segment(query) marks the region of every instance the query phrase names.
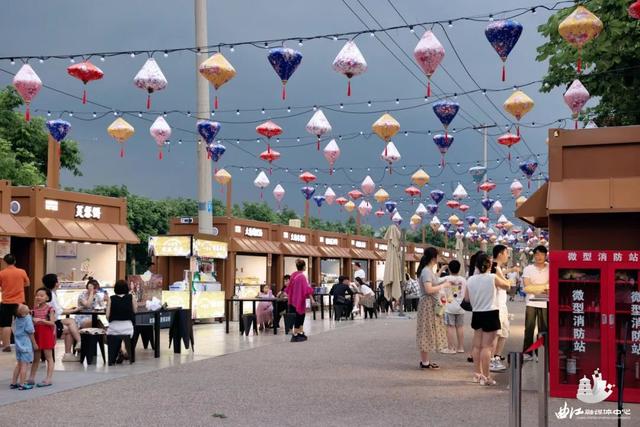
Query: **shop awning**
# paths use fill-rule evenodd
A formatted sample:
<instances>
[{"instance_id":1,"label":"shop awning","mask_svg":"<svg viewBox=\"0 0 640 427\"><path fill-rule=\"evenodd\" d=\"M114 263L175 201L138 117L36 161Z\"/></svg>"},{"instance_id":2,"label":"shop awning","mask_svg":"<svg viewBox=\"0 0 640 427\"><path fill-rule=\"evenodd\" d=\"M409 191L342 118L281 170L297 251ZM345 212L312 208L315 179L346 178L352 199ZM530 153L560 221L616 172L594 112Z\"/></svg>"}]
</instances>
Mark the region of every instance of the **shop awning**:
<instances>
[{"instance_id":1,"label":"shop awning","mask_svg":"<svg viewBox=\"0 0 640 427\"><path fill-rule=\"evenodd\" d=\"M351 255L348 249L337 247L324 246L320 246L319 249L322 257L327 258L351 258Z\"/></svg>"},{"instance_id":2,"label":"shop awning","mask_svg":"<svg viewBox=\"0 0 640 427\"><path fill-rule=\"evenodd\" d=\"M0 214L0 235L26 236L27 232L23 226L10 214Z\"/></svg>"},{"instance_id":3,"label":"shop awning","mask_svg":"<svg viewBox=\"0 0 640 427\"><path fill-rule=\"evenodd\" d=\"M549 183L545 183L542 187L529 197L527 201L516 210L516 216L522 220L536 227L544 228L548 228L548 220L547 203L549 187Z\"/></svg>"},{"instance_id":4,"label":"shop awning","mask_svg":"<svg viewBox=\"0 0 640 427\"><path fill-rule=\"evenodd\" d=\"M67 220L51 218L36 218L36 228L38 237L54 239L77 241L92 241L106 243L127 243L134 244L139 243L139 239L127 226L116 224L81 221Z\"/></svg>"},{"instance_id":5,"label":"shop awning","mask_svg":"<svg viewBox=\"0 0 640 427\"><path fill-rule=\"evenodd\" d=\"M415 257L417 256L413 253L407 253L409 252L405 253L405 261L410 262L420 261L418 260L420 259Z\"/></svg>"},{"instance_id":6,"label":"shop awning","mask_svg":"<svg viewBox=\"0 0 640 427\"><path fill-rule=\"evenodd\" d=\"M280 244L283 254L296 256L301 255L312 257L320 257L322 256L320 252L317 247L309 245L293 243L284 242Z\"/></svg>"},{"instance_id":7,"label":"shop awning","mask_svg":"<svg viewBox=\"0 0 640 427\"><path fill-rule=\"evenodd\" d=\"M385 261L386 259L387 254L386 251L375 251L375 253L377 257L378 260Z\"/></svg>"},{"instance_id":8,"label":"shop awning","mask_svg":"<svg viewBox=\"0 0 640 427\"><path fill-rule=\"evenodd\" d=\"M356 259L377 259L377 255L372 250L362 249L356 249L352 248L350 251L351 255L351 258Z\"/></svg>"},{"instance_id":9,"label":"shop awning","mask_svg":"<svg viewBox=\"0 0 640 427\"><path fill-rule=\"evenodd\" d=\"M232 252L253 253L268 254L281 254L282 252L278 243L270 241L244 238L232 238L229 251Z\"/></svg>"}]
</instances>

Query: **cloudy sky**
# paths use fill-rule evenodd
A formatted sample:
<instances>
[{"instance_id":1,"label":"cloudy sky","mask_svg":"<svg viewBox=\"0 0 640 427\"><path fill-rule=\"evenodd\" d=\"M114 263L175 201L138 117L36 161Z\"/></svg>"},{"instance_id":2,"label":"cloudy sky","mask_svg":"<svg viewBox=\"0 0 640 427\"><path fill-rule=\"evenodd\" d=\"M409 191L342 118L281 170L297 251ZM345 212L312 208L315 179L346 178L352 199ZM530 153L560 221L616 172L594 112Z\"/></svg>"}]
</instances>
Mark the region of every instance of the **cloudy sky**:
<instances>
[{"instance_id":1,"label":"cloudy sky","mask_svg":"<svg viewBox=\"0 0 640 427\"><path fill-rule=\"evenodd\" d=\"M285 204L302 213L304 200L300 192L299 169L317 171L320 194L327 183L341 196L369 175L398 201L403 197L403 216L414 210L403 191L410 183L409 176L421 166L433 177L423 196L436 187L450 194L460 181L470 194L471 214L480 214L479 198L467 170L482 159L482 134L470 129L457 132L443 171L438 166L440 155L428 133L442 130L429 102L424 102L425 78L411 57L423 28L415 27L415 35L405 29L357 37L356 41L369 65L367 73L352 80L353 96L346 97L346 78L332 70L331 63L345 41L321 40L286 44L303 52L303 62L287 85L287 101L280 100L281 86L261 47L245 46L221 50L239 74L219 91L221 106L213 119L221 122L227 152L216 166L226 168L234 176L234 202L259 199L259 190L252 185L257 169L266 166L257 156L265 149L265 142L256 143L255 126L271 117L284 129L283 140L272 144L283 156L277 164L290 170L274 170L264 199L274 204L271 192L277 182L286 188ZM103 80L89 84L89 99L103 106L88 104L45 87L31 107L40 111L73 111L73 117L62 115L73 124L72 137L78 141L83 157L82 178L63 173L62 185L87 188L99 184L125 184L135 193L157 198L171 196L196 197L195 120L183 112L195 110L195 53L173 53L165 58L161 50L195 46L193 0L113 0L108 2L23 0L6 6L0 19L0 56L41 55L157 49L155 56L169 83L167 89L153 95L153 111L181 110L166 119L174 129L169 153L160 162L148 128L156 116L145 112L146 93L133 86L133 77L145 61L145 54L107 58L105 62L91 58L106 73ZM540 0L426 2L415 0L344 0L323 1L243 0L208 2L209 44L304 36L361 30L413 23L493 13L508 9L554 3ZM445 59L433 77L433 95L478 89L462 66L461 60L481 88L506 88L541 79L547 64L535 62L536 49L543 41L536 29L551 13L540 9L517 18L525 27L521 38L508 60L506 83L500 81L500 60L484 36L485 22L456 22L453 27L433 28L446 50ZM545 140L548 128L522 129L525 141L513 148L511 165L504 160L508 152L495 141L509 121L501 106L512 90L458 97L462 110L451 125L459 130L486 123L499 125L489 131L489 175L498 185L492 196L501 200L507 213L514 209L509 186L515 176L526 182L517 170L518 159L538 159L542 174L548 169ZM312 115L312 105L322 106L342 151L334 176L327 175L327 163L303 127ZM382 140L369 136L372 123L387 110L400 122L402 131L393 139L402 157L389 176L380 157L384 147ZM537 104L523 122L547 123L569 115L559 89L549 94L539 94L537 84L523 89ZM80 96L83 84L65 74L69 59L30 62L47 86ZM124 116L136 129L136 135L127 142L126 158L119 158L117 145L105 130L114 119L111 110L144 112L143 119L136 114ZM332 218L346 215L333 206L323 208L323 217ZM1 60L0 69L15 73L20 65ZM10 84L11 76L0 71L0 84ZM362 131L365 135L339 139L339 135L354 135ZM450 213L445 207L439 215L447 218ZM213 195L221 196L217 184ZM99 117L91 121L94 110Z\"/></svg>"}]
</instances>

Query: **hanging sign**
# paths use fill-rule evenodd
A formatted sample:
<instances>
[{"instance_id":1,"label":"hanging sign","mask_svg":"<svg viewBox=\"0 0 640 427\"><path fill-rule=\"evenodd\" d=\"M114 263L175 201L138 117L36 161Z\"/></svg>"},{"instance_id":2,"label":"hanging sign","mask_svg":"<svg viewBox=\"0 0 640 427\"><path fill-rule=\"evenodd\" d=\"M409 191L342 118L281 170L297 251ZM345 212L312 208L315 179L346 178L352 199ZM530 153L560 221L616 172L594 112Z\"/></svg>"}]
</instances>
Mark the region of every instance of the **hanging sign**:
<instances>
[{"instance_id":1,"label":"hanging sign","mask_svg":"<svg viewBox=\"0 0 640 427\"><path fill-rule=\"evenodd\" d=\"M79 204L75 206L75 218L86 219L101 219L101 207L95 206L85 205L81 205Z\"/></svg>"},{"instance_id":2,"label":"hanging sign","mask_svg":"<svg viewBox=\"0 0 640 427\"><path fill-rule=\"evenodd\" d=\"M213 241L209 240L194 238L193 245L193 252L194 256L203 258L207 258L226 259L228 254L228 246L226 242Z\"/></svg>"}]
</instances>

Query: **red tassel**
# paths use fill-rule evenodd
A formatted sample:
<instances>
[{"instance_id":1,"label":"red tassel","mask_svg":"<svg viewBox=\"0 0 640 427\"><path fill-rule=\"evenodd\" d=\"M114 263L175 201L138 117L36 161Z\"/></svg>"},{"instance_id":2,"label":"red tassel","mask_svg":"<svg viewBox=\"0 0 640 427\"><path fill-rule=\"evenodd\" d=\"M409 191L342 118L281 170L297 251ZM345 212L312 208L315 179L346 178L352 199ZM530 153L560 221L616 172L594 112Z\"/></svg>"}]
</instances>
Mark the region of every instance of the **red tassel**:
<instances>
[{"instance_id":1,"label":"red tassel","mask_svg":"<svg viewBox=\"0 0 640 427\"><path fill-rule=\"evenodd\" d=\"M147 109L148 111L151 107L151 98L150 94L148 94L147 103Z\"/></svg>"},{"instance_id":2,"label":"red tassel","mask_svg":"<svg viewBox=\"0 0 640 427\"><path fill-rule=\"evenodd\" d=\"M351 96L351 85L350 78L348 81L348 85L347 96Z\"/></svg>"},{"instance_id":3,"label":"red tassel","mask_svg":"<svg viewBox=\"0 0 640 427\"><path fill-rule=\"evenodd\" d=\"M270 143L268 143L267 150L268 153L271 153L271 150Z\"/></svg>"},{"instance_id":4,"label":"red tassel","mask_svg":"<svg viewBox=\"0 0 640 427\"><path fill-rule=\"evenodd\" d=\"M387 157L387 145L385 145L384 156L385 157Z\"/></svg>"},{"instance_id":5,"label":"red tassel","mask_svg":"<svg viewBox=\"0 0 640 427\"><path fill-rule=\"evenodd\" d=\"M333 167L331 167L330 170L330 175L333 175Z\"/></svg>"},{"instance_id":6,"label":"red tassel","mask_svg":"<svg viewBox=\"0 0 640 427\"><path fill-rule=\"evenodd\" d=\"M283 82L282 93L282 100L285 100L286 98L286 86Z\"/></svg>"},{"instance_id":7,"label":"red tassel","mask_svg":"<svg viewBox=\"0 0 640 427\"><path fill-rule=\"evenodd\" d=\"M510 163L511 160L511 154L510 149L508 153L508 159Z\"/></svg>"},{"instance_id":8,"label":"red tassel","mask_svg":"<svg viewBox=\"0 0 640 427\"><path fill-rule=\"evenodd\" d=\"M29 122L31 117L30 112L30 104L27 104L26 109L25 115L25 119L28 123Z\"/></svg>"},{"instance_id":9,"label":"red tassel","mask_svg":"<svg viewBox=\"0 0 640 427\"><path fill-rule=\"evenodd\" d=\"M577 69L577 73L580 74L582 70L582 62L581 53L581 49L578 49Z\"/></svg>"},{"instance_id":10,"label":"red tassel","mask_svg":"<svg viewBox=\"0 0 640 427\"><path fill-rule=\"evenodd\" d=\"M82 103L85 104L86 104L87 100L87 96L86 87L83 91Z\"/></svg>"},{"instance_id":11,"label":"red tassel","mask_svg":"<svg viewBox=\"0 0 640 427\"><path fill-rule=\"evenodd\" d=\"M219 106L218 100L218 96L216 95L215 94L214 101L214 109L217 110Z\"/></svg>"},{"instance_id":12,"label":"red tassel","mask_svg":"<svg viewBox=\"0 0 640 427\"><path fill-rule=\"evenodd\" d=\"M214 174L217 174L218 170L218 169L217 165L214 169Z\"/></svg>"},{"instance_id":13,"label":"red tassel","mask_svg":"<svg viewBox=\"0 0 640 427\"><path fill-rule=\"evenodd\" d=\"M503 62L502 69L502 81L504 82L506 79L506 70L505 65Z\"/></svg>"},{"instance_id":14,"label":"red tassel","mask_svg":"<svg viewBox=\"0 0 640 427\"><path fill-rule=\"evenodd\" d=\"M389 165L389 173L391 176L392 172L392 167L390 163Z\"/></svg>"},{"instance_id":15,"label":"red tassel","mask_svg":"<svg viewBox=\"0 0 640 427\"><path fill-rule=\"evenodd\" d=\"M574 125L575 123L575 128L577 131L578 127L578 120L575 120Z\"/></svg>"},{"instance_id":16,"label":"red tassel","mask_svg":"<svg viewBox=\"0 0 640 427\"><path fill-rule=\"evenodd\" d=\"M124 147L121 147L120 152L120 158L124 158L125 152Z\"/></svg>"},{"instance_id":17,"label":"red tassel","mask_svg":"<svg viewBox=\"0 0 640 427\"><path fill-rule=\"evenodd\" d=\"M158 160L163 160L163 152L164 151L160 150L158 152Z\"/></svg>"},{"instance_id":18,"label":"red tassel","mask_svg":"<svg viewBox=\"0 0 640 427\"><path fill-rule=\"evenodd\" d=\"M270 166L269 173L270 177L272 174L272 169Z\"/></svg>"},{"instance_id":19,"label":"red tassel","mask_svg":"<svg viewBox=\"0 0 640 427\"><path fill-rule=\"evenodd\" d=\"M429 78L427 88L427 96L428 98L431 97L431 83Z\"/></svg>"},{"instance_id":20,"label":"red tassel","mask_svg":"<svg viewBox=\"0 0 640 427\"><path fill-rule=\"evenodd\" d=\"M445 143L448 143L448 133L446 132L446 128L445 130Z\"/></svg>"},{"instance_id":21,"label":"red tassel","mask_svg":"<svg viewBox=\"0 0 640 427\"><path fill-rule=\"evenodd\" d=\"M441 157L441 161L440 163L441 167L444 167L445 165L444 153L443 155L442 153Z\"/></svg>"},{"instance_id":22,"label":"red tassel","mask_svg":"<svg viewBox=\"0 0 640 427\"><path fill-rule=\"evenodd\" d=\"M320 139L318 136L317 143L317 151L321 150L320 149Z\"/></svg>"},{"instance_id":23,"label":"red tassel","mask_svg":"<svg viewBox=\"0 0 640 427\"><path fill-rule=\"evenodd\" d=\"M531 187L531 180L529 177L528 182L528 189L532 188Z\"/></svg>"},{"instance_id":24,"label":"red tassel","mask_svg":"<svg viewBox=\"0 0 640 427\"><path fill-rule=\"evenodd\" d=\"M318 215L320 218L320 210L321 210L319 206L318 208Z\"/></svg>"},{"instance_id":25,"label":"red tassel","mask_svg":"<svg viewBox=\"0 0 640 427\"><path fill-rule=\"evenodd\" d=\"M211 160L211 154L208 150L207 152L207 159L210 160Z\"/></svg>"},{"instance_id":26,"label":"red tassel","mask_svg":"<svg viewBox=\"0 0 640 427\"><path fill-rule=\"evenodd\" d=\"M519 125L516 126L517 132L517 136L520 136L520 130Z\"/></svg>"},{"instance_id":27,"label":"red tassel","mask_svg":"<svg viewBox=\"0 0 640 427\"><path fill-rule=\"evenodd\" d=\"M261 189L260 198L262 201L263 199L263 192Z\"/></svg>"}]
</instances>

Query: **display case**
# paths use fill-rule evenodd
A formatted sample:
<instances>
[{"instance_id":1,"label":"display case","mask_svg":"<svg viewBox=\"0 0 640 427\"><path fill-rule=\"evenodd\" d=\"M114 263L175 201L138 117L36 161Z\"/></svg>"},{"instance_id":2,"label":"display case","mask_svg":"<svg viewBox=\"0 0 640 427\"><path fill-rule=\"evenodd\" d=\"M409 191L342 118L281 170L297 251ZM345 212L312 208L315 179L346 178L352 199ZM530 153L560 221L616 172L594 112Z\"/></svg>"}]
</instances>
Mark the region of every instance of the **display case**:
<instances>
[{"instance_id":1,"label":"display case","mask_svg":"<svg viewBox=\"0 0 640 427\"><path fill-rule=\"evenodd\" d=\"M609 384L616 384L616 366L619 344L626 344L624 401L640 402L640 290L638 286L638 273L640 269L638 253L621 251L553 251L550 256L549 339L551 397L576 398L579 382L585 378L590 380L597 369ZM608 400L617 399L617 390L615 386Z\"/></svg>"}]
</instances>

